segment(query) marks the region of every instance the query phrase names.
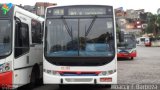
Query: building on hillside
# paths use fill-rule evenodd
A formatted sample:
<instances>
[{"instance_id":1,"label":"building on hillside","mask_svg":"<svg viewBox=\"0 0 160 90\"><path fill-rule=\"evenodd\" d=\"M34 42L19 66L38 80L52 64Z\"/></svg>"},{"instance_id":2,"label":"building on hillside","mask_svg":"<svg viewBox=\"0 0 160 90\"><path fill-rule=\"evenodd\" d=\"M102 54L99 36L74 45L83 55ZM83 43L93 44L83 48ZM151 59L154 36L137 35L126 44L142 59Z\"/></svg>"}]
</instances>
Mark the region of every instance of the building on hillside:
<instances>
[{"instance_id":1,"label":"building on hillside","mask_svg":"<svg viewBox=\"0 0 160 90\"><path fill-rule=\"evenodd\" d=\"M126 13L123 9L123 7L118 7L120 8L116 8L115 11L115 16L118 17L125 17L126 15Z\"/></svg>"},{"instance_id":2,"label":"building on hillside","mask_svg":"<svg viewBox=\"0 0 160 90\"><path fill-rule=\"evenodd\" d=\"M36 14L35 7L35 6L28 5L24 5L23 8L24 9L31 12Z\"/></svg>"},{"instance_id":3,"label":"building on hillside","mask_svg":"<svg viewBox=\"0 0 160 90\"><path fill-rule=\"evenodd\" d=\"M35 7L36 14L40 16L44 17L46 8L49 6L53 6L58 5L56 3L52 3L44 2L36 2Z\"/></svg>"},{"instance_id":4,"label":"building on hillside","mask_svg":"<svg viewBox=\"0 0 160 90\"><path fill-rule=\"evenodd\" d=\"M131 9L127 9L129 10L126 10L126 17L132 19L140 19L140 14L143 13L144 13L144 9L135 10Z\"/></svg>"}]
</instances>

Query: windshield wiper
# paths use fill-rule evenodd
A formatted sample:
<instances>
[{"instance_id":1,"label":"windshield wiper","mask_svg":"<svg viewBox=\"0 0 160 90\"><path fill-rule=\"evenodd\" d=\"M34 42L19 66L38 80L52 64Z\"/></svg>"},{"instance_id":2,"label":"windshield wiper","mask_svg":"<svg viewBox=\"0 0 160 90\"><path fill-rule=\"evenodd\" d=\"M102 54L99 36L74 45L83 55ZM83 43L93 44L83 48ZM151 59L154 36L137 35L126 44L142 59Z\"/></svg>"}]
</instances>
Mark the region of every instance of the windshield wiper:
<instances>
[{"instance_id":1,"label":"windshield wiper","mask_svg":"<svg viewBox=\"0 0 160 90\"><path fill-rule=\"evenodd\" d=\"M70 28L69 28L67 23L64 17L62 17L63 22L68 33L71 38L73 37L72 32L72 30L70 30ZM72 28L71 28L71 29L72 29Z\"/></svg>"},{"instance_id":2,"label":"windshield wiper","mask_svg":"<svg viewBox=\"0 0 160 90\"><path fill-rule=\"evenodd\" d=\"M95 16L91 23L89 27L85 33L85 36L87 36L91 30L93 26L93 24L94 24L97 17L98 16Z\"/></svg>"}]
</instances>

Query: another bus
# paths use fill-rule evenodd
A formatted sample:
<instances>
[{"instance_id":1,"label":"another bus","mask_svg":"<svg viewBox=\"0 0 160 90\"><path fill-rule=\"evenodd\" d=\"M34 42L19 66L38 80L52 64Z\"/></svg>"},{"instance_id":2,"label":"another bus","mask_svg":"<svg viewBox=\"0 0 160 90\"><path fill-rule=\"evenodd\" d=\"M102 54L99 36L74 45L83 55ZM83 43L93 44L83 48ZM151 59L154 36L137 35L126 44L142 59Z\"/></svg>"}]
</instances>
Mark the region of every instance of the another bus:
<instances>
[{"instance_id":1,"label":"another bus","mask_svg":"<svg viewBox=\"0 0 160 90\"><path fill-rule=\"evenodd\" d=\"M56 6L48 7L46 12L45 21L44 47L43 68L43 78L44 84L59 84L60 87L69 84L100 84L108 86L108 85L117 83L117 70L116 43L115 18L112 6L94 5L74 5L72 6Z\"/></svg>"},{"instance_id":2,"label":"another bus","mask_svg":"<svg viewBox=\"0 0 160 90\"><path fill-rule=\"evenodd\" d=\"M152 41L151 43L151 38L149 37L145 37L145 43L144 43L146 47L151 47L152 45L151 46Z\"/></svg>"},{"instance_id":3,"label":"another bus","mask_svg":"<svg viewBox=\"0 0 160 90\"><path fill-rule=\"evenodd\" d=\"M38 80L43 77L42 76L42 72L41 74L42 68L43 53L42 50L42 32L43 28L42 27L42 23L44 19L21 8L17 6L15 6L10 3L8 4L0 4L0 88L3 89L10 89L17 88L26 84L31 83L30 85L32 86L36 84L36 80Z\"/></svg>"},{"instance_id":4,"label":"another bus","mask_svg":"<svg viewBox=\"0 0 160 90\"><path fill-rule=\"evenodd\" d=\"M117 53L118 51L117 56L119 58L126 58L133 59L135 59L133 58L137 56L136 45L136 40L134 35L132 34L124 34L124 42L119 42L118 45L118 49Z\"/></svg>"},{"instance_id":5,"label":"another bus","mask_svg":"<svg viewBox=\"0 0 160 90\"><path fill-rule=\"evenodd\" d=\"M144 46L145 45L145 41L146 37L140 37L136 39L136 44L140 46Z\"/></svg>"}]
</instances>

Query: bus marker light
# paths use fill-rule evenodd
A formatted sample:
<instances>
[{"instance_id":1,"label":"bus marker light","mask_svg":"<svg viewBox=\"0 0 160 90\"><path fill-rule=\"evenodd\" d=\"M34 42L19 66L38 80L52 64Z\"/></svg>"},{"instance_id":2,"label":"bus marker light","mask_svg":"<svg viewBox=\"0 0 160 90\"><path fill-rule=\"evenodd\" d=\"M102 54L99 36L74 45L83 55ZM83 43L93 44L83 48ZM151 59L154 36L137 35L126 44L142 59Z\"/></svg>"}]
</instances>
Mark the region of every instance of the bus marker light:
<instances>
[{"instance_id":1,"label":"bus marker light","mask_svg":"<svg viewBox=\"0 0 160 90\"><path fill-rule=\"evenodd\" d=\"M112 82L112 78L100 78L100 82Z\"/></svg>"}]
</instances>

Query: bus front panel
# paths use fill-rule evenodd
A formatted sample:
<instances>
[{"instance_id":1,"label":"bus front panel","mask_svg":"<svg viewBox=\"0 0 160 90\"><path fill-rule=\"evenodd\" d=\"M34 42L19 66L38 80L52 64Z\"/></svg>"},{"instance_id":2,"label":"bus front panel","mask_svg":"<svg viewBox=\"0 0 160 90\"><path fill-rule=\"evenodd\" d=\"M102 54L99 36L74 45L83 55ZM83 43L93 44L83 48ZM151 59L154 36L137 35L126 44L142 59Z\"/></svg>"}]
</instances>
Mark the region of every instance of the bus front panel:
<instances>
[{"instance_id":1,"label":"bus front panel","mask_svg":"<svg viewBox=\"0 0 160 90\"><path fill-rule=\"evenodd\" d=\"M115 46L115 32L114 23L113 8L110 6L94 6L86 5L80 6L59 7L49 8L48 7L47 12L45 24L44 49L44 63L43 61L44 69L44 83L47 84L116 84L117 80L117 66Z\"/></svg>"}]
</instances>

